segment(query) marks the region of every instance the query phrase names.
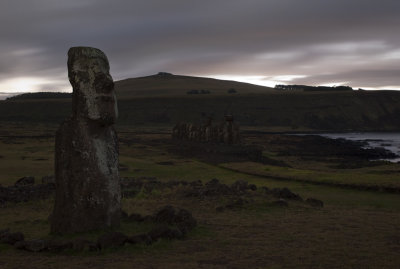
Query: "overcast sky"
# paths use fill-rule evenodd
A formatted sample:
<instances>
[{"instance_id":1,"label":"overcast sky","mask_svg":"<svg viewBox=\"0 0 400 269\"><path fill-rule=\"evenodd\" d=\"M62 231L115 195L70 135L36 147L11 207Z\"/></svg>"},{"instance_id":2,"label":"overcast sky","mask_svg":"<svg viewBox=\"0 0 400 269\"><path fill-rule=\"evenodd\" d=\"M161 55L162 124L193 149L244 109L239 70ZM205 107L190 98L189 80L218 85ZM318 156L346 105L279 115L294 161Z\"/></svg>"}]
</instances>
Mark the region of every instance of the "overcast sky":
<instances>
[{"instance_id":1,"label":"overcast sky","mask_svg":"<svg viewBox=\"0 0 400 269\"><path fill-rule=\"evenodd\" d=\"M185 75L204 76L243 81L272 86L276 84L347 85L357 88L400 89L400 0L394 0L142 0L0 0L0 92L21 91L67 91L71 89L67 76L67 50L73 46L93 46L105 51L109 59L114 80L149 75L162 71Z\"/></svg>"}]
</instances>

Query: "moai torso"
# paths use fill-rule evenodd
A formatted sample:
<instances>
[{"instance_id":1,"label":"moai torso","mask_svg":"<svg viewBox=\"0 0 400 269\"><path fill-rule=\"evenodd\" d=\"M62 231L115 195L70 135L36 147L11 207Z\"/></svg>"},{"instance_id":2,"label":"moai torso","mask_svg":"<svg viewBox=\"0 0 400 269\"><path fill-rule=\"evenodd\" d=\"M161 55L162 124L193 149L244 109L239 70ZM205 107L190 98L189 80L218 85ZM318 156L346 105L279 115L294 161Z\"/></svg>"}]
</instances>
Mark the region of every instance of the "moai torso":
<instances>
[{"instance_id":1,"label":"moai torso","mask_svg":"<svg viewBox=\"0 0 400 269\"><path fill-rule=\"evenodd\" d=\"M78 47L69 49L68 56L68 74L73 90L73 116L61 125L56 134L55 167L56 193L54 210L51 219L51 232L63 234L93 230L119 225L121 208L121 194L118 167L118 141L113 125L117 117L117 111L116 100L112 78L109 73L109 66L107 58L104 53L97 49L84 47Z\"/></svg>"}]
</instances>

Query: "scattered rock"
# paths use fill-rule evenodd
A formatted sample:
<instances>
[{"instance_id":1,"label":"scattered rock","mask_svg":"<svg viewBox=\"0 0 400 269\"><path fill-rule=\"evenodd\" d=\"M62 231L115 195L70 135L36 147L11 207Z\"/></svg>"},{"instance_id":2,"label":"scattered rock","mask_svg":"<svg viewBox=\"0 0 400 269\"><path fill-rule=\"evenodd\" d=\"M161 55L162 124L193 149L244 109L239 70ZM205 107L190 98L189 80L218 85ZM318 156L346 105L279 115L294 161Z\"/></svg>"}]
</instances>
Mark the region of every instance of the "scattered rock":
<instances>
[{"instance_id":1,"label":"scattered rock","mask_svg":"<svg viewBox=\"0 0 400 269\"><path fill-rule=\"evenodd\" d=\"M251 190L253 191L257 190L257 189L256 185L252 184L248 184L248 182L244 180L239 180L237 181L231 185L232 192L233 191L235 191L241 193L248 191L246 190Z\"/></svg>"},{"instance_id":2,"label":"scattered rock","mask_svg":"<svg viewBox=\"0 0 400 269\"><path fill-rule=\"evenodd\" d=\"M38 252L42 251L47 250L48 246L48 241L40 239L33 239L35 240L24 241L20 241L15 244L15 247L18 249L26 250L32 252Z\"/></svg>"},{"instance_id":3,"label":"scattered rock","mask_svg":"<svg viewBox=\"0 0 400 269\"><path fill-rule=\"evenodd\" d=\"M133 197L137 195L137 194L141 192L150 193L155 189L159 189L160 188L165 187L165 183L163 183L158 180L154 177L143 177L137 178L123 177L125 178L121 178L121 186L123 190L123 197Z\"/></svg>"},{"instance_id":4,"label":"scattered rock","mask_svg":"<svg viewBox=\"0 0 400 269\"><path fill-rule=\"evenodd\" d=\"M287 202L283 199L278 199L280 200L273 201L272 204L274 206L284 207L288 207L289 206Z\"/></svg>"},{"instance_id":5,"label":"scattered rock","mask_svg":"<svg viewBox=\"0 0 400 269\"><path fill-rule=\"evenodd\" d=\"M10 232L10 230L11 229L8 228L0 230L0 240L2 236L2 235L6 234Z\"/></svg>"},{"instance_id":6,"label":"scattered rock","mask_svg":"<svg viewBox=\"0 0 400 269\"><path fill-rule=\"evenodd\" d=\"M322 208L324 205L324 203L320 200L312 198L307 198L305 202L310 205L314 207L318 207Z\"/></svg>"},{"instance_id":7,"label":"scattered rock","mask_svg":"<svg viewBox=\"0 0 400 269\"><path fill-rule=\"evenodd\" d=\"M51 176L43 176L41 181L43 185L44 184L55 184L55 178L52 174Z\"/></svg>"},{"instance_id":8,"label":"scattered rock","mask_svg":"<svg viewBox=\"0 0 400 269\"><path fill-rule=\"evenodd\" d=\"M93 242L84 238L77 238L72 241L72 249L76 251L83 251L88 250L90 251L98 248L96 243Z\"/></svg>"},{"instance_id":9,"label":"scattered rock","mask_svg":"<svg viewBox=\"0 0 400 269\"><path fill-rule=\"evenodd\" d=\"M250 190L255 191L257 190L257 186L254 184L250 184L248 185Z\"/></svg>"},{"instance_id":10,"label":"scattered rock","mask_svg":"<svg viewBox=\"0 0 400 269\"><path fill-rule=\"evenodd\" d=\"M146 222L154 222L154 216L152 215L147 215L143 217L143 221Z\"/></svg>"},{"instance_id":11,"label":"scattered rock","mask_svg":"<svg viewBox=\"0 0 400 269\"><path fill-rule=\"evenodd\" d=\"M237 181L231 185L231 189L235 191L242 192L247 191L245 190L249 189L248 182L244 180L239 180Z\"/></svg>"},{"instance_id":12,"label":"scattered rock","mask_svg":"<svg viewBox=\"0 0 400 269\"><path fill-rule=\"evenodd\" d=\"M0 243L2 243L6 244L13 245L18 242L24 240L24 235L20 232L11 233L9 232L4 232L0 237Z\"/></svg>"},{"instance_id":13,"label":"scattered rock","mask_svg":"<svg viewBox=\"0 0 400 269\"><path fill-rule=\"evenodd\" d=\"M154 216L155 221L161 223L174 224L175 222L175 208L172 206L168 205L166 206L165 206L159 210L158 211Z\"/></svg>"},{"instance_id":14,"label":"scattered rock","mask_svg":"<svg viewBox=\"0 0 400 269\"><path fill-rule=\"evenodd\" d=\"M131 236L127 238L126 242L132 244L139 244L143 243L147 245L151 244L153 241L152 242L152 238L149 234L145 233L147 234L142 234Z\"/></svg>"},{"instance_id":15,"label":"scattered rock","mask_svg":"<svg viewBox=\"0 0 400 269\"><path fill-rule=\"evenodd\" d=\"M215 179L213 179L205 184L204 186L200 191L200 196L208 196L223 195L227 195L232 194L232 191L230 187L226 185L219 182L219 180L214 178Z\"/></svg>"},{"instance_id":16,"label":"scattered rock","mask_svg":"<svg viewBox=\"0 0 400 269\"><path fill-rule=\"evenodd\" d=\"M281 188L283 189L275 188L270 191L275 197L285 199L301 201L303 200L299 195L292 192L287 188Z\"/></svg>"},{"instance_id":17,"label":"scattered rock","mask_svg":"<svg viewBox=\"0 0 400 269\"><path fill-rule=\"evenodd\" d=\"M183 238L184 235L180 229L175 228L171 228L166 225L160 225L162 226L158 226L150 231L148 234L152 240L152 241L156 241L159 239L163 238L171 240L172 239L179 239Z\"/></svg>"},{"instance_id":18,"label":"scattered rock","mask_svg":"<svg viewBox=\"0 0 400 269\"><path fill-rule=\"evenodd\" d=\"M226 209L235 209L243 207L244 205L249 203L249 201L242 198L240 198L235 201L225 206Z\"/></svg>"},{"instance_id":19,"label":"scattered rock","mask_svg":"<svg viewBox=\"0 0 400 269\"><path fill-rule=\"evenodd\" d=\"M47 247L48 251L55 252L60 252L68 249L72 249L73 247L73 243L72 241L64 240L52 240L48 242Z\"/></svg>"},{"instance_id":20,"label":"scattered rock","mask_svg":"<svg viewBox=\"0 0 400 269\"><path fill-rule=\"evenodd\" d=\"M260 188L266 193L269 193L270 191L270 189L268 187L264 186Z\"/></svg>"},{"instance_id":21,"label":"scattered rock","mask_svg":"<svg viewBox=\"0 0 400 269\"><path fill-rule=\"evenodd\" d=\"M169 205L167 205L159 210L154 216L154 221L159 223L163 223L171 225L176 225L183 234L185 234L189 231L191 230L197 225L197 221L195 220L190 212L184 209L177 209Z\"/></svg>"},{"instance_id":22,"label":"scattered rock","mask_svg":"<svg viewBox=\"0 0 400 269\"><path fill-rule=\"evenodd\" d=\"M41 199L45 199L54 193L55 188L54 184L38 184L34 185L24 185L5 187L0 187L0 204L4 204L7 202L24 202L32 200Z\"/></svg>"},{"instance_id":23,"label":"scattered rock","mask_svg":"<svg viewBox=\"0 0 400 269\"><path fill-rule=\"evenodd\" d=\"M197 224L197 222L190 212L184 209L179 209L176 215L175 221L177 226L184 235L189 231L195 228Z\"/></svg>"},{"instance_id":24,"label":"scattered rock","mask_svg":"<svg viewBox=\"0 0 400 269\"><path fill-rule=\"evenodd\" d=\"M143 216L139 214L133 213L134 214L129 215L127 219L127 221L134 222L142 222L146 219Z\"/></svg>"},{"instance_id":25,"label":"scattered rock","mask_svg":"<svg viewBox=\"0 0 400 269\"><path fill-rule=\"evenodd\" d=\"M32 176L26 176L28 177L23 177L19 179L15 182L14 186L18 187L23 186L29 186L34 185L35 181L35 178Z\"/></svg>"},{"instance_id":26,"label":"scattered rock","mask_svg":"<svg viewBox=\"0 0 400 269\"><path fill-rule=\"evenodd\" d=\"M203 184L201 180L196 180L198 181L193 181L189 183L190 186L195 187L203 186Z\"/></svg>"},{"instance_id":27,"label":"scattered rock","mask_svg":"<svg viewBox=\"0 0 400 269\"><path fill-rule=\"evenodd\" d=\"M97 244L100 250L101 249L112 248L119 247L123 246L127 241L128 237L124 234L119 232L111 232L103 235L98 238Z\"/></svg>"}]
</instances>

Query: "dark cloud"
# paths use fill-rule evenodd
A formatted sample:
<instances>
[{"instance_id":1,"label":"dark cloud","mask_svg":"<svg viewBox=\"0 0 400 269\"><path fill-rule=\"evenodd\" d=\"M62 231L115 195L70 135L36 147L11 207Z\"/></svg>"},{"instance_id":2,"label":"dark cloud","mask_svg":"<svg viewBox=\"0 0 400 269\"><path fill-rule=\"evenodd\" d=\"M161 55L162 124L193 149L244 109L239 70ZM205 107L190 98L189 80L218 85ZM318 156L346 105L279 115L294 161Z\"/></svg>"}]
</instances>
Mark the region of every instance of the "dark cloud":
<instances>
[{"instance_id":1,"label":"dark cloud","mask_svg":"<svg viewBox=\"0 0 400 269\"><path fill-rule=\"evenodd\" d=\"M357 87L400 86L400 77L396 71L400 69L400 38L397 33L400 22L400 1L382 0L335 0L212 0L194 1L172 0L167 1L157 0L138 1L118 0L72 0L63 2L51 0L3 0L0 4L0 29L2 40L0 47L0 83L6 79L22 77L42 78L53 82L54 88L70 87L66 76L66 54L69 47L80 45L102 48L109 57L114 78L119 79L151 74L160 71L191 75L263 76L266 80L289 75L304 76L301 80L305 84L345 82ZM37 89L48 88L49 84L37 86Z\"/></svg>"}]
</instances>

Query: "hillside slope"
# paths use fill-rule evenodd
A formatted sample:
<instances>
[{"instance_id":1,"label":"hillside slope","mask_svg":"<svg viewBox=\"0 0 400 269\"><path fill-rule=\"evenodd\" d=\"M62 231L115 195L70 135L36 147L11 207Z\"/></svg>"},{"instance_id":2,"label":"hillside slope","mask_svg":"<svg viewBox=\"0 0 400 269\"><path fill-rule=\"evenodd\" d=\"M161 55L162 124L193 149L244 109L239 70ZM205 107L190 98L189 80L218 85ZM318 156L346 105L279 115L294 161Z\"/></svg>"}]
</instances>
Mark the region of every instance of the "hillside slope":
<instances>
[{"instance_id":1,"label":"hillside slope","mask_svg":"<svg viewBox=\"0 0 400 269\"><path fill-rule=\"evenodd\" d=\"M252 84L239 82L235 81L221 80L209 78L175 75L160 72L158 74L150 76L135 78L131 78L115 82L115 87L118 98L125 98L141 96L170 96L187 95L187 91L198 91L205 90L210 92L210 94L227 95L229 90L233 89L238 93L242 94L257 93L264 93L275 92L275 90L271 88Z\"/></svg>"},{"instance_id":2,"label":"hillside slope","mask_svg":"<svg viewBox=\"0 0 400 269\"><path fill-rule=\"evenodd\" d=\"M178 122L182 121L199 123L211 115L218 122L223 119L224 114L232 114L241 126L269 131L400 131L400 92L394 91L355 91L353 92L338 92L326 93L322 92L308 93L290 93L284 92L272 94L236 95L201 95L150 97L122 98L118 101L119 113L118 125L131 126L137 128L153 126L162 126L170 129ZM0 125L8 122L45 123L60 123L71 113L71 101L67 99L42 100L36 100L0 101Z\"/></svg>"}]
</instances>

